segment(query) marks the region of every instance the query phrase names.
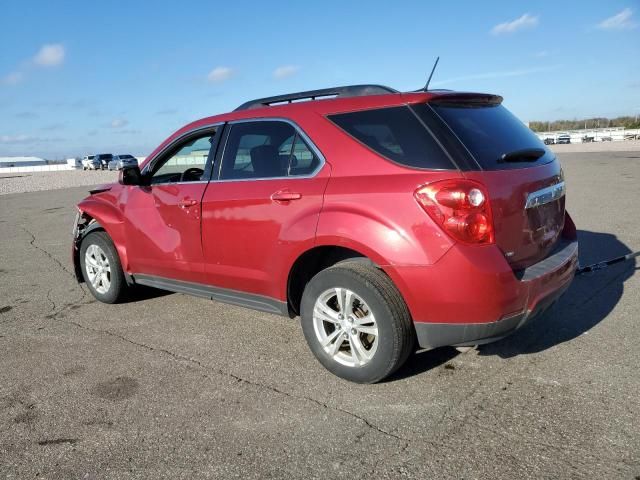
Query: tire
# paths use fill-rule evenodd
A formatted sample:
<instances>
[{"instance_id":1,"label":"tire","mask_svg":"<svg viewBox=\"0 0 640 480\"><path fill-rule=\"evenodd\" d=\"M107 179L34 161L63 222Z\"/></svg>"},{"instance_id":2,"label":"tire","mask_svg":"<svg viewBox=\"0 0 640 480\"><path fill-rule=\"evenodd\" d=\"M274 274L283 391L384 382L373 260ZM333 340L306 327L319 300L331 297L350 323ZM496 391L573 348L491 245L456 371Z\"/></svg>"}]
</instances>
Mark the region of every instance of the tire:
<instances>
[{"instance_id":1,"label":"tire","mask_svg":"<svg viewBox=\"0 0 640 480\"><path fill-rule=\"evenodd\" d=\"M80 249L80 263L83 277L89 289L94 297L101 302L111 304L116 303L123 298L127 287L118 254L111 240L105 231L96 231L88 234L82 241ZM93 281L100 271L100 278L97 284ZM87 268L87 261L91 261L90 268ZM97 269L95 265L102 266L102 270ZM106 280L103 274L106 273Z\"/></svg>"},{"instance_id":2,"label":"tire","mask_svg":"<svg viewBox=\"0 0 640 480\"><path fill-rule=\"evenodd\" d=\"M399 368L413 351L415 342L415 333L408 309L401 295L392 282L382 271L369 264L355 261L345 261L320 272L309 281L304 290L301 305L301 320L304 336L313 354L326 369L337 376L356 383L375 383L389 376ZM339 294L342 298L342 305L350 305L347 309L337 304ZM340 317L341 311L347 314Z\"/></svg>"}]
</instances>

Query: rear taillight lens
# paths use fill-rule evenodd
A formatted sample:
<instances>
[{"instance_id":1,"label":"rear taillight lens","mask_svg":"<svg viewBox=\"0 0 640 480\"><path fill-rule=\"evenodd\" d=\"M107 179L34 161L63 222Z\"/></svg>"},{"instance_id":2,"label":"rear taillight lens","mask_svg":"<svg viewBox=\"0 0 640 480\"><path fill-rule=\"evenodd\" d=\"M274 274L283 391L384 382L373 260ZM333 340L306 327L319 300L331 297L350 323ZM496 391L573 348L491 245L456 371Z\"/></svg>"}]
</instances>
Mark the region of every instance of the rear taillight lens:
<instances>
[{"instance_id":1,"label":"rear taillight lens","mask_svg":"<svg viewBox=\"0 0 640 480\"><path fill-rule=\"evenodd\" d=\"M469 180L461 179L457 180L448 180L436 182L420 187L414 195L419 204L440 227L452 237L461 242L471 244L489 244L494 242L494 234L493 221L488 196L484 187L480 184Z\"/></svg>"}]
</instances>

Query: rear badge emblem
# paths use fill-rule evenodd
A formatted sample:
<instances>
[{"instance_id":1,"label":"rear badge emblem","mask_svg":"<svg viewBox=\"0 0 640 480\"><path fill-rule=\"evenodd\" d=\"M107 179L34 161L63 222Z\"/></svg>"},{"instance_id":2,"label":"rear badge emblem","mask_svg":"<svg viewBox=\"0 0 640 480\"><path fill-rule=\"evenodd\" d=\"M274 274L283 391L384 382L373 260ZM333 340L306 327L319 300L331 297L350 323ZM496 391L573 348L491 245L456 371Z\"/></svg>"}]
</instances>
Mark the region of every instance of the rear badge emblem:
<instances>
[{"instance_id":1,"label":"rear badge emblem","mask_svg":"<svg viewBox=\"0 0 640 480\"><path fill-rule=\"evenodd\" d=\"M555 201L564 196L566 192L565 182L561 182L551 186L528 194L525 209L535 208L541 205Z\"/></svg>"}]
</instances>

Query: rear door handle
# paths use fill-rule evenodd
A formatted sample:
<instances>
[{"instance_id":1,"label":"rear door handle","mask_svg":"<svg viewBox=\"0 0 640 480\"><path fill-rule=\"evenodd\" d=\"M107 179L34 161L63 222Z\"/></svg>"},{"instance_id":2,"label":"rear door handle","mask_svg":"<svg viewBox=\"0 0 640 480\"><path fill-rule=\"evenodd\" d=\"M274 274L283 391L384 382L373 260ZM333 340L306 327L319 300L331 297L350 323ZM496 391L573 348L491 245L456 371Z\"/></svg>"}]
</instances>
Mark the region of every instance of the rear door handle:
<instances>
[{"instance_id":1,"label":"rear door handle","mask_svg":"<svg viewBox=\"0 0 640 480\"><path fill-rule=\"evenodd\" d=\"M197 201L192 199L184 199L180 201L179 202L179 206L184 209L190 207L191 207L197 204Z\"/></svg>"},{"instance_id":2,"label":"rear door handle","mask_svg":"<svg viewBox=\"0 0 640 480\"><path fill-rule=\"evenodd\" d=\"M282 190L274 193L271 195L271 199L275 201L288 201L301 199L302 195L299 193L287 191Z\"/></svg>"}]
</instances>

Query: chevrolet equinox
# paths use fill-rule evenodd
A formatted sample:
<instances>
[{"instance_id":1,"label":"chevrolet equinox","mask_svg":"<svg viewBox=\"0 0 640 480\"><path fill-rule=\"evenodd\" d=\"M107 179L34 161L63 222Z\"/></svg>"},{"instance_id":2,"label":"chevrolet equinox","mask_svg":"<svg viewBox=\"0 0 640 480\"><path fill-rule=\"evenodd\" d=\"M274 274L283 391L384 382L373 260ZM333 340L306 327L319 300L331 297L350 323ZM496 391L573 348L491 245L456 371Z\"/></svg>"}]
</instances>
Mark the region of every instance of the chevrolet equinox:
<instances>
[{"instance_id":1,"label":"chevrolet equinox","mask_svg":"<svg viewBox=\"0 0 640 480\"><path fill-rule=\"evenodd\" d=\"M571 284L577 265L578 246L575 226L565 208L565 185L560 162L538 137L501 105L501 96L436 90L403 93L378 85L356 85L264 98L245 103L232 112L198 120L173 133L141 165L123 169L117 183L96 188L78 206L72 252L76 275L102 303L121 301L129 287L140 284L293 317L300 315L303 333L314 356L332 373L358 383L378 382L393 373L417 349L484 344L505 337L547 309Z\"/></svg>"}]
</instances>

